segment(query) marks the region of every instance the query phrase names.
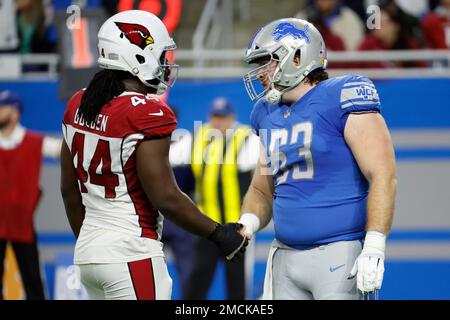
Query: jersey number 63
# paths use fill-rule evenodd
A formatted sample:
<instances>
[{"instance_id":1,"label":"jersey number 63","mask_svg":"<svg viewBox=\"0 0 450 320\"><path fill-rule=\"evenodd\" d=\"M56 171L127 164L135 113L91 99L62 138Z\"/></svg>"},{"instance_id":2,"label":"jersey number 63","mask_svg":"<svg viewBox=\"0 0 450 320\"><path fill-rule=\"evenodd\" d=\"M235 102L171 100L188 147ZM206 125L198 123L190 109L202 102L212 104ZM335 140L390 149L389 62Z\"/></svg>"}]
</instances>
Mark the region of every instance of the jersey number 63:
<instances>
[{"instance_id":1,"label":"jersey number 63","mask_svg":"<svg viewBox=\"0 0 450 320\"><path fill-rule=\"evenodd\" d=\"M273 177L276 177L276 184L285 183L291 174L293 180L308 179L313 179L314 175L314 165L311 151L312 133L313 127L311 121L306 121L294 125L291 129L290 141L288 141L289 135L289 131L287 128L272 130L269 151ZM301 133L303 133L303 140L302 145L295 154L300 158L294 160L291 166L287 168L288 160L286 153L280 150L280 147L288 144L293 145L297 144ZM307 169L301 170L300 165L303 161Z\"/></svg>"}]
</instances>

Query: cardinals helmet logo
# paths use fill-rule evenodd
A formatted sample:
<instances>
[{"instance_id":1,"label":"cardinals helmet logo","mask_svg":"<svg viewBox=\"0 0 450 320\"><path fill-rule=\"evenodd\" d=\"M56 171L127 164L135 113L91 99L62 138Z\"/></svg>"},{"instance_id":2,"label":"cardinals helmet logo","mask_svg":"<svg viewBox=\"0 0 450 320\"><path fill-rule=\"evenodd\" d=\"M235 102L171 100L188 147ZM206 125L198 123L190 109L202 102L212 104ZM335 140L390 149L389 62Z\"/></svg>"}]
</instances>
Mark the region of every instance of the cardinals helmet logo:
<instances>
[{"instance_id":1,"label":"cardinals helmet logo","mask_svg":"<svg viewBox=\"0 0 450 320\"><path fill-rule=\"evenodd\" d=\"M114 22L117 26L122 32L121 37L125 36L132 44L136 45L142 49L144 49L148 45L154 43L154 40L147 28L141 25L137 24L126 23L118 22Z\"/></svg>"}]
</instances>

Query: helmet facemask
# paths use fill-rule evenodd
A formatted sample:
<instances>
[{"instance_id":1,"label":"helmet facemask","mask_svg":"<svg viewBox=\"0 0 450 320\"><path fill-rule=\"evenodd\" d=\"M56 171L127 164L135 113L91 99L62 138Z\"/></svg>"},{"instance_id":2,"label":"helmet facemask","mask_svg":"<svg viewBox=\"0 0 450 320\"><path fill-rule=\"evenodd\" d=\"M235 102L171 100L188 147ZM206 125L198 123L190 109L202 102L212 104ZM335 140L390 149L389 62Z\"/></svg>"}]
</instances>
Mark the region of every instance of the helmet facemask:
<instances>
[{"instance_id":1,"label":"helmet facemask","mask_svg":"<svg viewBox=\"0 0 450 320\"><path fill-rule=\"evenodd\" d=\"M294 63L292 56L292 50L288 49L285 45L281 44L270 50L259 50L257 51L247 59L248 63L253 64L264 58L270 58L268 63L254 68L244 76L244 82L248 93L252 101L260 98L266 95L270 91L274 90L279 92L281 94L293 88L290 84L283 85L282 81L285 68L287 63ZM254 84L256 81L260 82L258 75L264 71L266 76L265 82L268 80L268 84L259 94ZM276 66L272 76L270 74L270 67L275 60ZM292 59L292 62L287 60ZM261 86L257 84L256 87Z\"/></svg>"},{"instance_id":2,"label":"helmet facemask","mask_svg":"<svg viewBox=\"0 0 450 320\"><path fill-rule=\"evenodd\" d=\"M259 99L265 95L270 89L274 87L275 83L274 78L270 74L271 67L273 62L279 63L279 59L267 51L265 54L263 53L252 59L249 62L251 69L243 78L244 83L248 94L252 101ZM268 61L264 64L259 63L264 59ZM262 83L266 83L268 85L263 87ZM275 75L277 71L276 69L274 75ZM278 70L278 64L276 68Z\"/></svg>"},{"instance_id":3,"label":"helmet facemask","mask_svg":"<svg viewBox=\"0 0 450 320\"><path fill-rule=\"evenodd\" d=\"M169 58L173 56L173 51L176 47L166 47L161 53L158 63L158 67L154 71L151 79L146 79L142 78L141 80L145 85L150 87L156 89L155 95L163 95L168 88L173 86L178 76L179 65L169 62Z\"/></svg>"}]
</instances>

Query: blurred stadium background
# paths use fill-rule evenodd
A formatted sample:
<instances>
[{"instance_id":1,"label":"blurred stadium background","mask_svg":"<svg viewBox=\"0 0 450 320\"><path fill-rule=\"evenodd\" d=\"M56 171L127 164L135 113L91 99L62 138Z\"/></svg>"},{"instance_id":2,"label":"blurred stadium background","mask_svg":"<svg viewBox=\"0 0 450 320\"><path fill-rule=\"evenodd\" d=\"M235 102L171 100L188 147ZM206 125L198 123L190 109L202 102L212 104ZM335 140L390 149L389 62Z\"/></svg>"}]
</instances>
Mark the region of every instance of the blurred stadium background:
<instances>
[{"instance_id":1,"label":"blurred stadium background","mask_svg":"<svg viewBox=\"0 0 450 320\"><path fill-rule=\"evenodd\" d=\"M398 165L398 192L393 229L388 239L385 279L381 299L450 299L450 1L410 0L406 1L262 0L181 0L126 1L11 0L16 19L6 12L4 0L0 8L0 31L10 34L30 16L39 17L45 31L38 40L28 44L2 39L0 50L0 90L13 90L22 97L25 107L21 123L27 128L60 137L61 120L67 98L81 87L85 86L96 69L96 34L101 23L117 9L141 8L158 14L168 26L178 46L176 61L181 65L178 82L168 94L168 103L178 109L179 127L192 130L195 119L206 121L207 109L212 99L220 95L232 99L240 122L248 123L252 105L246 93L241 77L247 70L242 60L248 40L258 27L274 19L297 15L310 18L320 27L329 48L330 72L332 76L354 72L362 73L374 80L381 98L384 115L394 140ZM79 291L68 288L73 271L70 267L75 240L70 231L59 192L59 162L46 158L41 177L43 196L35 217L43 276L48 299L83 298ZM256 260L249 297L256 298L261 294L268 247L274 236L270 225L256 237ZM13 258L10 254L7 258L5 291L7 299L20 299L23 295ZM367 28L367 6L377 3L388 16L382 19L381 29L371 30ZM219 267L208 297L212 299L223 299L225 294L223 267ZM66 9L74 3L81 9L81 27L70 31L65 23L76 11ZM171 255L168 251L168 266L174 280L173 299L180 299L179 286ZM338 6L328 15L320 10L331 3ZM359 38L355 35L358 29L363 30Z\"/></svg>"}]
</instances>

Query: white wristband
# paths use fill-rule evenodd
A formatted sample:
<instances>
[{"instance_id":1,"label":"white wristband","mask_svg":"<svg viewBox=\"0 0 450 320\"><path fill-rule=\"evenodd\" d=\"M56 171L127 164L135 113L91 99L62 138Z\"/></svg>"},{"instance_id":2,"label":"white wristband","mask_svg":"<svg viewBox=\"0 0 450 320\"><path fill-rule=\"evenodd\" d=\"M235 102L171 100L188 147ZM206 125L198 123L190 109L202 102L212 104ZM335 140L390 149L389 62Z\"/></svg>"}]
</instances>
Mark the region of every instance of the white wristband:
<instances>
[{"instance_id":1,"label":"white wristband","mask_svg":"<svg viewBox=\"0 0 450 320\"><path fill-rule=\"evenodd\" d=\"M252 213L243 213L239 220L239 223L243 224L246 228L246 233L252 235L258 231L260 226L260 221L259 217Z\"/></svg>"},{"instance_id":2,"label":"white wristband","mask_svg":"<svg viewBox=\"0 0 450 320\"><path fill-rule=\"evenodd\" d=\"M374 248L379 250L383 252L384 254L385 250L386 237L383 233L375 231L367 231L364 243L364 248Z\"/></svg>"}]
</instances>

